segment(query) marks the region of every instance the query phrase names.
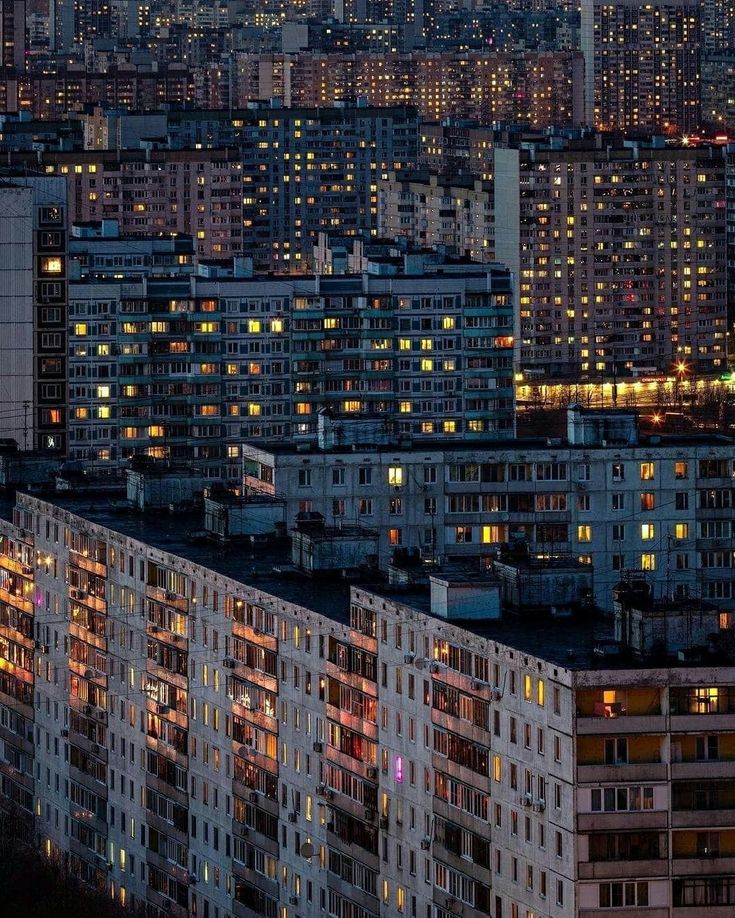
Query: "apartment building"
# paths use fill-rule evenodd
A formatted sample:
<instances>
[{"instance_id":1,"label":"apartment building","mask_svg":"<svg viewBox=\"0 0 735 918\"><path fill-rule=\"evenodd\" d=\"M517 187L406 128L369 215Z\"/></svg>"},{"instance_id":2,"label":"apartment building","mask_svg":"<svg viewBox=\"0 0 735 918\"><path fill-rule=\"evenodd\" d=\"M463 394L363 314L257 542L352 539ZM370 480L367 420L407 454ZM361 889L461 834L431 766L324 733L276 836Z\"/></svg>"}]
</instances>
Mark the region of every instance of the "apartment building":
<instances>
[{"instance_id":1,"label":"apartment building","mask_svg":"<svg viewBox=\"0 0 735 918\"><path fill-rule=\"evenodd\" d=\"M49 856L64 858L74 873L151 915L281 918L315 914L377 918L382 915L584 918L645 908L655 918L684 918L703 906L716 918L730 914L735 901L732 880L733 668L719 611L707 604L656 606L631 583L618 589L617 638L603 621L540 622L511 618L458 623L435 617L428 597L272 577L266 558L243 579L241 560L185 542L179 519L113 517L102 508L55 505L20 494L12 520L0 523L0 801L25 818ZM467 590L476 598L493 583L456 584L460 610Z\"/></svg>"},{"instance_id":2,"label":"apartment building","mask_svg":"<svg viewBox=\"0 0 735 918\"><path fill-rule=\"evenodd\" d=\"M72 284L70 294L71 458L120 462L134 455L205 462L214 477L240 479L241 443L246 440L316 441L318 415L321 408L370 422L404 436L503 439L514 435L512 343L513 301L510 274L500 265L457 264L408 254L403 265L376 261L360 275L340 277L307 276L206 278L197 276L139 277L141 266L122 279L88 277Z\"/></svg>"},{"instance_id":3,"label":"apartment building","mask_svg":"<svg viewBox=\"0 0 735 918\"><path fill-rule=\"evenodd\" d=\"M380 181L378 187L378 235L384 238L403 237L415 246L444 247L448 252L479 262L494 261L494 222L493 191L491 183L471 178L443 178L437 174L407 173L391 173L388 178Z\"/></svg>"},{"instance_id":4,"label":"apartment building","mask_svg":"<svg viewBox=\"0 0 735 918\"><path fill-rule=\"evenodd\" d=\"M67 338L67 204L65 183L58 179L39 176L14 176L10 174L0 180L0 277L0 365L2 369L2 418L0 422L1 437L15 440L24 449L64 455L67 444L66 342Z\"/></svg>"},{"instance_id":5,"label":"apartment building","mask_svg":"<svg viewBox=\"0 0 735 918\"><path fill-rule=\"evenodd\" d=\"M537 127L582 125L584 118L583 58L579 51L519 52L478 51L462 52L414 51L410 53L323 53L310 51L283 55L240 55L239 66L248 77L239 83L238 105L245 105L250 99L269 98L274 94L287 106L330 106L339 101L363 97L373 106L413 105L423 120L440 120L447 117L474 119L483 124L498 122L528 123Z\"/></svg>"},{"instance_id":6,"label":"apartment building","mask_svg":"<svg viewBox=\"0 0 735 918\"><path fill-rule=\"evenodd\" d=\"M119 218L123 233L180 232L194 236L200 257L223 258L244 253L253 258L258 271L306 273L318 232L327 230L352 234L377 229L377 181L391 170L414 167L417 157L418 120L414 109L349 106L315 109L284 109L255 105L245 110L232 112L185 111L152 120L152 130L169 138L168 149L154 149L155 144L138 141L139 148L42 153L40 165L46 174L66 176L70 217L73 222L98 221L107 217ZM15 164L39 167L36 153L18 153L10 157ZM89 117L93 136L105 136L99 115ZM135 119L134 135L144 136L144 127ZM124 117L110 116L125 131Z\"/></svg>"},{"instance_id":7,"label":"apartment building","mask_svg":"<svg viewBox=\"0 0 735 918\"><path fill-rule=\"evenodd\" d=\"M286 524L293 527L299 513L317 512L331 525L360 524L379 531L379 563L385 569L396 549L416 550L425 561L472 559L487 564L505 543L526 543L534 554L572 557L593 565L595 602L603 609L610 609L612 590L623 569L644 570L657 595L698 596L733 607L733 533L729 519L732 494L732 441L710 436L643 438L637 435L634 416L624 412L590 411L570 407L567 441L521 440L497 444L417 441L408 447L378 438L375 431L359 430L352 436L344 419L329 424L339 428L339 439L328 429L321 438L325 448L308 451L280 443L246 443L242 447L245 486L286 500Z\"/></svg>"},{"instance_id":8,"label":"apartment building","mask_svg":"<svg viewBox=\"0 0 735 918\"><path fill-rule=\"evenodd\" d=\"M519 309L516 330L516 370L575 378L618 378L649 372L669 372L678 364L683 374L719 374L726 366L727 300L725 163L721 148L658 147L630 142L608 144L604 134L579 143L543 143L495 149L495 253L518 278Z\"/></svg>"},{"instance_id":9,"label":"apartment building","mask_svg":"<svg viewBox=\"0 0 735 918\"><path fill-rule=\"evenodd\" d=\"M601 130L661 132L674 136L699 130L701 117L699 92L702 4L697 0L658 0L643 3L638 0L616 0L610 3L599 0L583 0L581 7L581 44L585 59L587 124Z\"/></svg>"}]
</instances>

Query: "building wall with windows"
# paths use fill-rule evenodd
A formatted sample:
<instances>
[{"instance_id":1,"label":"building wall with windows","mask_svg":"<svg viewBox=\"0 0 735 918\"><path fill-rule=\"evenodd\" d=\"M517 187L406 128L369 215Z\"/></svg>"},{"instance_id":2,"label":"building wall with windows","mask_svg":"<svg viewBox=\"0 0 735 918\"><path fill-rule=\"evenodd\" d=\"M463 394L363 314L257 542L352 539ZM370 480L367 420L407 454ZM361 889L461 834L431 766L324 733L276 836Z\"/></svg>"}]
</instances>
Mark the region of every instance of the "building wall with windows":
<instances>
[{"instance_id":1,"label":"building wall with windows","mask_svg":"<svg viewBox=\"0 0 735 918\"><path fill-rule=\"evenodd\" d=\"M361 418L404 436L505 439L513 435L512 329L513 299L510 274L500 265L424 266L417 262L414 269L383 276L371 273L347 277L221 279L156 277L117 282L86 280L72 284L70 325L72 422L71 454L74 458L119 461L139 452L153 457L204 462L214 477L239 478L243 440L289 438L316 442L318 412L325 407L350 419Z\"/></svg>"},{"instance_id":2,"label":"building wall with windows","mask_svg":"<svg viewBox=\"0 0 735 918\"><path fill-rule=\"evenodd\" d=\"M359 587L310 592L307 582L261 581L257 588L240 581L217 548L194 559L164 519L140 518L132 527L97 508L83 514L21 494L13 518L0 527L0 803L27 819L49 856L65 856L72 871L125 903L145 903L150 915L289 918L324 911L331 915L512 916L621 915L644 906L656 918L706 904L717 918L732 911L731 769L735 691L727 659L713 657L695 664L595 658L592 623L547 623L540 650L535 631L518 619L479 624L476 633L430 616L419 595L409 601Z\"/></svg>"},{"instance_id":3,"label":"building wall with windows","mask_svg":"<svg viewBox=\"0 0 735 918\"><path fill-rule=\"evenodd\" d=\"M659 148L628 143L624 146L607 145L601 134L595 140L557 151L541 144L528 149L494 148L495 173L496 255L518 278L517 369L559 376L610 379L657 371L670 372L675 363L683 363L686 373L719 374L726 366L727 290L725 162L721 149Z\"/></svg>"},{"instance_id":4,"label":"building wall with windows","mask_svg":"<svg viewBox=\"0 0 735 918\"><path fill-rule=\"evenodd\" d=\"M612 588L626 569L644 570L657 595L701 596L735 609L732 579L735 544L730 518L733 474L732 445L714 440L662 438L662 443L584 448L519 441L492 446L415 444L411 449L387 446L377 449L350 449L307 452L247 444L243 446L245 485L286 499L288 525L293 525L299 511L317 511L330 523L356 523L379 529L381 564L386 565L395 547L417 548L425 559L490 558L504 542L524 541L539 555L571 554L594 565L595 600L602 608L610 608Z\"/></svg>"},{"instance_id":5,"label":"building wall with windows","mask_svg":"<svg viewBox=\"0 0 735 918\"><path fill-rule=\"evenodd\" d=\"M694 132L700 128L700 101L699 92L702 4L694 0L642 3L637 0L617 0L613 3L585 0L581 5L581 43L586 65L586 89L587 123L603 130L639 130L660 132L674 136Z\"/></svg>"},{"instance_id":6,"label":"building wall with windows","mask_svg":"<svg viewBox=\"0 0 735 918\"><path fill-rule=\"evenodd\" d=\"M3 275L0 349L3 379L0 395L2 436L15 439L21 448L64 454L67 441L66 341L67 337L67 223L65 183L54 178L9 176L0 182L0 203L4 217L0 231L1 270Z\"/></svg>"}]
</instances>

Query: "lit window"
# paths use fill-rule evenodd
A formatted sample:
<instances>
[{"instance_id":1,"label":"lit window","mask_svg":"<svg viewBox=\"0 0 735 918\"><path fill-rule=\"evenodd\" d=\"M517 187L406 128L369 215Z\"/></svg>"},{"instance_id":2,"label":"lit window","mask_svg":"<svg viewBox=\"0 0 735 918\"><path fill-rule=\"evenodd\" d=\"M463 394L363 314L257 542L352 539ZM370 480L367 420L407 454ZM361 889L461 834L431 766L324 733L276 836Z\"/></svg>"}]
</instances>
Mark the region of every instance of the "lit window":
<instances>
[{"instance_id":1,"label":"lit window","mask_svg":"<svg viewBox=\"0 0 735 918\"><path fill-rule=\"evenodd\" d=\"M399 403L399 413L411 413L412 409L412 403L409 401L403 401Z\"/></svg>"},{"instance_id":2,"label":"lit window","mask_svg":"<svg viewBox=\"0 0 735 918\"><path fill-rule=\"evenodd\" d=\"M108 385L97 386L97 398L110 398L110 386Z\"/></svg>"},{"instance_id":3,"label":"lit window","mask_svg":"<svg viewBox=\"0 0 735 918\"><path fill-rule=\"evenodd\" d=\"M401 534L401 530L397 528L393 528L388 531L389 541L390 546L397 546L401 544L402 539Z\"/></svg>"},{"instance_id":4,"label":"lit window","mask_svg":"<svg viewBox=\"0 0 735 918\"><path fill-rule=\"evenodd\" d=\"M640 499L642 511L650 511L655 509L655 494L651 493L641 493Z\"/></svg>"},{"instance_id":5,"label":"lit window","mask_svg":"<svg viewBox=\"0 0 735 918\"><path fill-rule=\"evenodd\" d=\"M689 532L689 528L688 523L676 523L675 526L675 538L680 540L688 538Z\"/></svg>"},{"instance_id":6,"label":"lit window","mask_svg":"<svg viewBox=\"0 0 735 918\"><path fill-rule=\"evenodd\" d=\"M524 700L530 702L532 699L532 677L527 674L524 677L523 692Z\"/></svg>"},{"instance_id":7,"label":"lit window","mask_svg":"<svg viewBox=\"0 0 735 918\"><path fill-rule=\"evenodd\" d=\"M457 424L456 420L450 419L442 421L442 428L444 433L455 433L457 430Z\"/></svg>"},{"instance_id":8,"label":"lit window","mask_svg":"<svg viewBox=\"0 0 735 918\"><path fill-rule=\"evenodd\" d=\"M640 479L643 481L647 481L654 480L655 476L655 464L652 462L644 462L640 464Z\"/></svg>"},{"instance_id":9,"label":"lit window","mask_svg":"<svg viewBox=\"0 0 735 918\"><path fill-rule=\"evenodd\" d=\"M502 525L486 525L482 527L482 544L495 544L505 542L507 538L506 527Z\"/></svg>"},{"instance_id":10,"label":"lit window","mask_svg":"<svg viewBox=\"0 0 735 918\"><path fill-rule=\"evenodd\" d=\"M260 416L262 413L262 406L257 403L248 403L248 416Z\"/></svg>"},{"instance_id":11,"label":"lit window","mask_svg":"<svg viewBox=\"0 0 735 918\"><path fill-rule=\"evenodd\" d=\"M389 485L398 487L403 485L403 468L400 466L389 466L388 471L388 483Z\"/></svg>"},{"instance_id":12,"label":"lit window","mask_svg":"<svg viewBox=\"0 0 735 918\"><path fill-rule=\"evenodd\" d=\"M450 316L444 316L442 319L442 329L447 330L451 330L455 328L455 318Z\"/></svg>"},{"instance_id":13,"label":"lit window","mask_svg":"<svg viewBox=\"0 0 735 918\"><path fill-rule=\"evenodd\" d=\"M250 319L248 322L248 332L252 334L260 333L262 330L262 321L255 319Z\"/></svg>"},{"instance_id":14,"label":"lit window","mask_svg":"<svg viewBox=\"0 0 735 918\"><path fill-rule=\"evenodd\" d=\"M645 541L646 540L651 540L655 538L655 524L651 523L642 523L641 526L641 539Z\"/></svg>"},{"instance_id":15,"label":"lit window","mask_svg":"<svg viewBox=\"0 0 735 918\"><path fill-rule=\"evenodd\" d=\"M577 528L577 533L578 541L583 542L590 542L592 539L592 527L586 524L584 525L579 525Z\"/></svg>"},{"instance_id":16,"label":"lit window","mask_svg":"<svg viewBox=\"0 0 735 918\"><path fill-rule=\"evenodd\" d=\"M97 411L97 415L98 419L109 419L111 415L111 410L109 406L98 406Z\"/></svg>"},{"instance_id":17,"label":"lit window","mask_svg":"<svg viewBox=\"0 0 735 918\"><path fill-rule=\"evenodd\" d=\"M539 706L543 707L545 703L545 684L543 680L539 678L537 685L537 702Z\"/></svg>"},{"instance_id":18,"label":"lit window","mask_svg":"<svg viewBox=\"0 0 735 918\"><path fill-rule=\"evenodd\" d=\"M423 372L433 372L433 360L429 358L423 358L420 362L420 370Z\"/></svg>"},{"instance_id":19,"label":"lit window","mask_svg":"<svg viewBox=\"0 0 735 918\"><path fill-rule=\"evenodd\" d=\"M423 351L429 351L433 349L433 339L428 338L424 339L421 339L420 344L420 349Z\"/></svg>"},{"instance_id":20,"label":"lit window","mask_svg":"<svg viewBox=\"0 0 735 918\"><path fill-rule=\"evenodd\" d=\"M641 555L641 569L645 571L654 571L656 568L656 557L654 553L645 553Z\"/></svg>"},{"instance_id":21,"label":"lit window","mask_svg":"<svg viewBox=\"0 0 735 918\"><path fill-rule=\"evenodd\" d=\"M74 326L74 334L77 336L86 336L88 333L88 327L87 323L76 323Z\"/></svg>"},{"instance_id":22,"label":"lit window","mask_svg":"<svg viewBox=\"0 0 735 918\"><path fill-rule=\"evenodd\" d=\"M686 479L688 476L688 464L683 461L676 461L675 464L675 479Z\"/></svg>"},{"instance_id":23,"label":"lit window","mask_svg":"<svg viewBox=\"0 0 735 918\"><path fill-rule=\"evenodd\" d=\"M44 274L61 274L63 271L63 261L61 257L57 256L42 257L41 264L41 269Z\"/></svg>"},{"instance_id":24,"label":"lit window","mask_svg":"<svg viewBox=\"0 0 735 918\"><path fill-rule=\"evenodd\" d=\"M271 333L282 333L284 329L284 324L282 319L278 318L271 320Z\"/></svg>"}]
</instances>

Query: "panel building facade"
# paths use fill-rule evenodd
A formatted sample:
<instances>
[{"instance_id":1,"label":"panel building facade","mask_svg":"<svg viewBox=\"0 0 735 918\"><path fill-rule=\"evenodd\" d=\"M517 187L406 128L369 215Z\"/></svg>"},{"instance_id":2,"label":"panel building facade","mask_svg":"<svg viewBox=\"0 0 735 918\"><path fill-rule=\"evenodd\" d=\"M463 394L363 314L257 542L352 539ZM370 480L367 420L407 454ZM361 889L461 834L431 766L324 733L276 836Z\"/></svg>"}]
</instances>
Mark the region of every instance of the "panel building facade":
<instances>
[{"instance_id":1,"label":"panel building facade","mask_svg":"<svg viewBox=\"0 0 735 918\"><path fill-rule=\"evenodd\" d=\"M677 659L676 649L702 640L700 627L688 641L672 630L669 655L638 653L620 638L617 655L592 652L607 645L591 623L548 625L540 641L523 621L491 621L468 626L437 619L418 595L410 600L363 588L312 591L306 582L247 585L218 549L192 560L173 524L137 520L134 534L123 522L22 496L0 537L0 800L39 834L44 851L124 903L143 904L151 917L196 915L283 918L316 913L364 918L390 914L431 918L623 915L644 907L653 918L685 918L703 905L714 918L730 915L733 905L732 781L734 686L716 608L690 609L719 642L690 663ZM644 607L644 622L656 621L656 607ZM669 605L668 622L687 617Z\"/></svg>"}]
</instances>

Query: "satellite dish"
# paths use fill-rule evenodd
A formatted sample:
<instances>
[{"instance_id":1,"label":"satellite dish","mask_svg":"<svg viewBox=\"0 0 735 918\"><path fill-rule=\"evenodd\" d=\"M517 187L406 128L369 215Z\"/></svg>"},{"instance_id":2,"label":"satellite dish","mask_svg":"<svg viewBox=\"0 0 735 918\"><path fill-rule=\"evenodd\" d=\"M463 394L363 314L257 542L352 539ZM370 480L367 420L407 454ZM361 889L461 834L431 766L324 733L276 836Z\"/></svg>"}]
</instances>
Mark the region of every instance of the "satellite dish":
<instances>
[{"instance_id":1,"label":"satellite dish","mask_svg":"<svg viewBox=\"0 0 735 918\"><path fill-rule=\"evenodd\" d=\"M307 841L301 845L300 852L301 856L307 859L313 858L315 853L315 849L313 843L309 841Z\"/></svg>"}]
</instances>

